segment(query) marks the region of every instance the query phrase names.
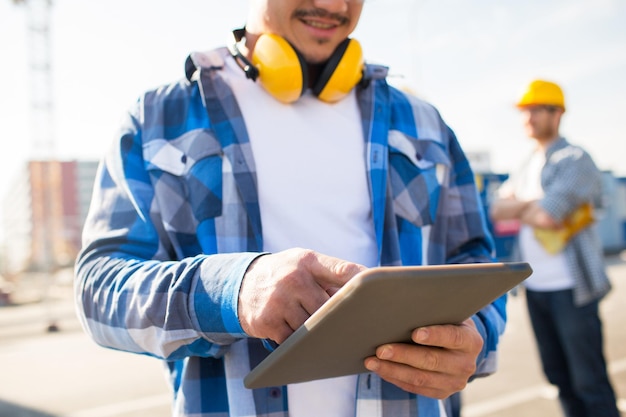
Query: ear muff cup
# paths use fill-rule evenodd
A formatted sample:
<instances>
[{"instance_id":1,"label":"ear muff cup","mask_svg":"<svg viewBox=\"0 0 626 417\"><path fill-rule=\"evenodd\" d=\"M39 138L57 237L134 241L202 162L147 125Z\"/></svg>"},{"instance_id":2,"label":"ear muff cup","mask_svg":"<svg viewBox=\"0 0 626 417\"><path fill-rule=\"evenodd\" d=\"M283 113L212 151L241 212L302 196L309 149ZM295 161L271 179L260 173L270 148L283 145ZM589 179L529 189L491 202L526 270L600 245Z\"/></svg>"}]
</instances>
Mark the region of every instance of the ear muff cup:
<instances>
[{"instance_id":1,"label":"ear muff cup","mask_svg":"<svg viewBox=\"0 0 626 417\"><path fill-rule=\"evenodd\" d=\"M327 102L334 102L338 101L347 95L357 84L362 79L364 63L362 49L360 43L353 39L346 39L337 48L325 66L318 81L312 90L315 95L320 99Z\"/></svg>"},{"instance_id":2,"label":"ear muff cup","mask_svg":"<svg viewBox=\"0 0 626 417\"><path fill-rule=\"evenodd\" d=\"M296 50L283 38L274 34L264 34L259 37L254 48L252 59L252 63L258 70L259 74L258 78L263 87L278 100L284 103L290 103L296 101L304 92L308 85L306 62L300 53ZM362 78L364 62L361 45L355 39L346 39L338 47L330 58L322 71L319 79L313 87L312 92L323 101L332 102L338 101L350 92Z\"/></svg>"},{"instance_id":3,"label":"ear muff cup","mask_svg":"<svg viewBox=\"0 0 626 417\"><path fill-rule=\"evenodd\" d=\"M281 102L288 103L296 101L303 93L307 85L306 73L302 69L306 67L304 61L300 54L283 38L277 35L271 34L263 34L258 39L255 45L252 58L252 63L259 71L259 75L258 80L269 93Z\"/></svg>"}]
</instances>

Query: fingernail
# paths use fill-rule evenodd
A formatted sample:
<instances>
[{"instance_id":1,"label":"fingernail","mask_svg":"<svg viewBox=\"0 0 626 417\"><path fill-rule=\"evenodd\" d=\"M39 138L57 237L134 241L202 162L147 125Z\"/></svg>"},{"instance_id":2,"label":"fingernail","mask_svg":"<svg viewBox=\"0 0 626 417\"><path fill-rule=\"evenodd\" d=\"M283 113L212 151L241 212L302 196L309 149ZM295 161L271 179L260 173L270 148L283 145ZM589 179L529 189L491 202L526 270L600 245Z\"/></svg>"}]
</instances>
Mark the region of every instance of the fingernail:
<instances>
[{"instance_id":1,"label":"fingernail","mask_svg":"<svg viewBox=\"0 0 626 417\"><path fill-rule=\"evenodd\" d=\"M378 360L373 358L369 358L371 359L367 359L365 363L365 367L369 370L374 372L378 370L380 365Z\"/></svg>"},{"instance_id":2,"label":"fingernail","mask_svg":"<svg viewBox=\"0 0 626 417\"><path fill-rule=\"evenodd\" d=\"M420 328L415 332L414 339L417 342L419 342L427 340L429 336L429 332L428 330L424 328Z\"/></svg>"},{"instance_id":3,"label":"fingernail","mask_svg":"<svg viewBox=\"0 0 626 417\"><path fill-rule=\"evenodd\" d=\"M392 355L392 350L390 347L386 346L385 346L379 351L378 358L386 360L391 359Z\"/></svg>"}]
</instances>

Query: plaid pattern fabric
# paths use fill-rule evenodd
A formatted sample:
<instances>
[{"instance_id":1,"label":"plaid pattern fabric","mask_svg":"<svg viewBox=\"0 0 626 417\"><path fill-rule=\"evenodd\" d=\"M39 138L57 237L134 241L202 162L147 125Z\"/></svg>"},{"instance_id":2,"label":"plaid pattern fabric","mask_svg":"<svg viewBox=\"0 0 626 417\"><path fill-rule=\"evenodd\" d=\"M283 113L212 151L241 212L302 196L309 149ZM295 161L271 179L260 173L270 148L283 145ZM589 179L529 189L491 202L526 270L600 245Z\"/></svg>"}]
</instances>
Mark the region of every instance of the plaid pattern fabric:
<instances>
[{"instance_id":1,"label":"plaid pattern fabric","mask_svg":"<svg viewBox=\"0 0 626 417\"><path fill-rule=\"evenodd\" d=\"M602 207L602 182L601 173L588 153L580 147L571 144L564 138L560 138L546 149L546 162L541 172L541 185L545 195L538 204L557 220L562 220L582 204L589 203L596 208ZM596 227L587 227L572 237L564 248L564 253L568 267L576 283L573 289L575 305L581 306L604 297L612 289L606 270L602 245ZM525 175L527 159L500 188L514 191ZM518 244L513 251L513 259L522 260Z\"/></svg>"},{"instance_id":2,"label":"plaid pattern fabric","mask_svg":"<svg viewBox=\"0 0 626 417\"><path fill-rule=\"evenodd\" d=\"M263 250L254 161L244 123L232 93L219 72L229 52L224 48L193 56L188 62L188 78L146 93L128 113L117 139L102 162L96 181L91 208L83 233L83 248L76 262L76 299L84 329L102 346L161 358L169 369L174 396L173 415L204 417L239 416L287 416L286 387L248 390L243 387L242 378L269 353L261 340L246 338L237 319L237 295L246 268ZM358 88L357 94L365 135L372 208L381 265L402 265L481 262L493 262L493 247L471 169L454 135L432 106L388 86L382 77ZM437 401L404 392L371 374L359 375L357 391L357 416L439 416ZM477 377L494 372L498 339L505 327L505 295L473 318L486 343L478 359Z\"/></svg>"},{"instance_id":3,"label":"plaid pattern fabric","mask_svg":"<svg viewBox=\"0 0 626 417\"><path fill-rule=\"evenodd\" d=\"M546 162L541 174L541 180L545 195L539 204L557 220L562 220L583 203L590 203L597 208L602 206L602 182L601 173L588 153L580 147L572 145L563 137L550 146L546 153ZM575 279L574 298L577 305L582 305L600 299L610 291L611 287L605 268L602 245L597 230L593 227L587 227L574 235L564 250L568 266Z\"/></svg>"}]
</instances>

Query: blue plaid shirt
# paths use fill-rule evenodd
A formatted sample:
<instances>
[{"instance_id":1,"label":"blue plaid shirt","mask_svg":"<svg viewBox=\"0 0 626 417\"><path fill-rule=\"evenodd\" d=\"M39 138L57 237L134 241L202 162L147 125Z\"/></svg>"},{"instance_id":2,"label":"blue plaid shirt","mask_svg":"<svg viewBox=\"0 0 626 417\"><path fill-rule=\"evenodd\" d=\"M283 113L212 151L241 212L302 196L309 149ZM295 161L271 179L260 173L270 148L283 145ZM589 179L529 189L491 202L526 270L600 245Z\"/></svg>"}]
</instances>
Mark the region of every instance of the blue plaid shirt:
<instances>
[{"instance_id":1,"label":"blue plaid shirt","mask_svg":"<svg viewBox=\"0 0 626 417\"><path fill-rule=\"evenodd\" d=\"M560 137L545 150L546 161L541 171L541 184L544 195L537 203L556 220L561 221L583 203L591 203L596 210L604 207L602 175L589 153L579 146L573 145L563 137ZM570 272L574 280L573 294L575 305L580 306L600 300L609 293L612 287L606 269L603 249L598 230L594 227L588 227L575 234L565 247L563 252ZM526 176L526 170L530 154L518 170L512 174L506 182L502 184L501 189L515 191ZM524 260L517 241L512 254L512 260Z\"/></svg>"},{"instance_id":2,"label":"blue plaid shirt","mask_svg":"<svg viewBox=\"0 0 626 417\"><path fill-rule=\"evenodd\" d=\"M100 165L94 189L92 206L84 228L83 247L76 264L76 298L83 327L102 346L161 358L169 368L174 396L174 416L288 416L286 386L251 390L243 388L242 378L269 353L261 341L246 336L237 317L238 290L247 267L263 250L254 160L244 122L233 94L220 73L229 51L224 48L201 54L193 54L187 62L187 78L144 94L128 113L116 140ZM366 144L371 206L381 265L406 265L491 262L493 247L470 166L454 134L431 105L388 86L382 72L369 65L370 82L356 88ZM440 416L436 400L409 394L370 373L359 375L357 391L357 416ZM494 373L498 340L505 328L505 295L473 317L485 341L476 376Z\"/></svg>"}]
</instances>

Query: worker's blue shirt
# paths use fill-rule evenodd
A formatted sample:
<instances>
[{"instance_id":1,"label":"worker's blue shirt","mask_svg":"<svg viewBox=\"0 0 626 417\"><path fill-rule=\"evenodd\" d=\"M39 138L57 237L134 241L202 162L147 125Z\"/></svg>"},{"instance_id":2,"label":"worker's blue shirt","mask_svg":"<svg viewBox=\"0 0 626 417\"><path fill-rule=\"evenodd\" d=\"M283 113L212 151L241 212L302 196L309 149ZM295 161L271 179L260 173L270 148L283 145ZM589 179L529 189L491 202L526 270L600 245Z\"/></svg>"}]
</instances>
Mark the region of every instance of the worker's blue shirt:
<instances>
[{"instance_id":1,"label":"worker's blue shirt","mask_svg":"<svg viewBox=\"0 0 626 417\"><path fill-rule=\"evenodd\" d=\"M169 368L174 395L174 416L230 416L237 407L239 416L288 416L286 387L249 390L243 387L242 378L269 353L261 341L245 335L237 317L238 292L246 268L264 250L253 160L248 135L233 94L220 73L225 59L230 59L226 48L194 55L195 66L188 66L188 78L146 93L128 113L117 140L103 160L95 184L91 209L84 228L83 248L76 263L76 296L82 323L94 340L107 347L162 358ZM362 118L371 198L371 208L379 252L379 265L405 265L492 262L493 247L471 168L453 132L430 104L388 86L383 77L374 76L370 83L356 88ZM435 400L408 393L367 372L358 376L357 416L439 416ZM505 295L473 317L485 343L477 362L477 376L494 373L498 340L505 327Z\"/></svg>"}]
</instances>

